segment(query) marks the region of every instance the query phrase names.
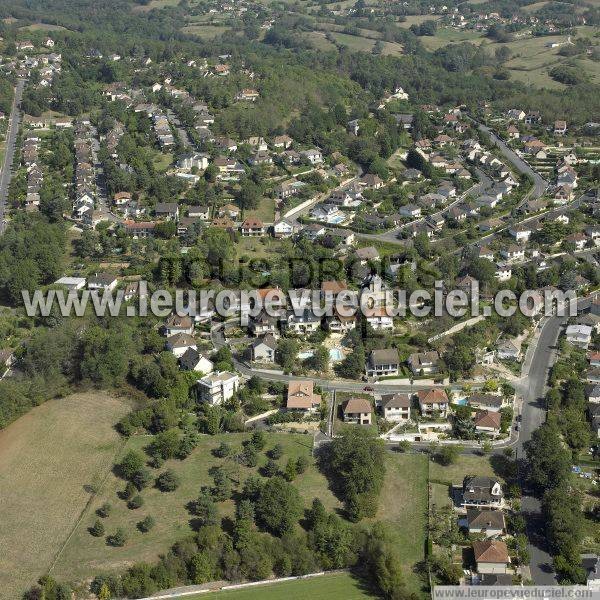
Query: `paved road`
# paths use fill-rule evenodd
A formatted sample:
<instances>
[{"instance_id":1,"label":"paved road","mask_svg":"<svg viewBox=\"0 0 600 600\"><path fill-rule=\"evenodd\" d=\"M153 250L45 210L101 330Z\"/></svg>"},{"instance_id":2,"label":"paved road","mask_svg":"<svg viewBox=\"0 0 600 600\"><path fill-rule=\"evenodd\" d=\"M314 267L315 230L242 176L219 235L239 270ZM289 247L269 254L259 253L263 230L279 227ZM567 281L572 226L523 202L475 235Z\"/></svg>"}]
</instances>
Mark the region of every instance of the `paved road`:
<instances>
[{"instance_id":1,"label":"paved road","mask_svg":"<svg viewBox=\"0 0 600 600\"><path fill-rule=\"evenodd\" d=\"M12 165L14 157L16 139L19 128L20 118L20 112L19 108L25 83L25 80L19 79L16 87L7 131L6 142L6 150L2 167L0 173L0 234L4 232L5 224L6 203L8 195L8 191L12 173Z\"/></svg>"},{"instance_id":2,"label":"paved road","mask_svg":"<svg viewBox=\"0 0 600 600\"><path fill-rule=\"evenodd\" d=\"M534 180L534 187L530 197L536 199L542 196L547 187L548 182L526 162L520 157L502 140L487 126L478 122L478 129L488 135L491 141L500 151L507 160L520 172L528 175Z\"/></svg>"},{"instance_id":3,"label":"paved road","mask_svg":"<svg viewBox=\"0 0 600 600\"><path fill-rule=\"evenodd\" d=\"M556 358L556 346L560 330L567 321L567 317L549 317L541 326L537 342L532 342L535 348L527 375L516 388L523 395L522 418L520 435L515 445L516 455L520 462L524 457L524 444L530 439L533 432L545 421L546 415L544 399L549 371ZM552 559L546 549L545 534L545 525L541 516L541 502L526 488L526 481L521 480L523 495L521 502L522 510L527 522L527 533L529 540L530 565L531 575L537 585L555 585L556 579L552 567ZM590 299L581 299L578 303L579 310L589 308ZM523 471L519 473L523 478Z\"/></svg>"}]
</instances>

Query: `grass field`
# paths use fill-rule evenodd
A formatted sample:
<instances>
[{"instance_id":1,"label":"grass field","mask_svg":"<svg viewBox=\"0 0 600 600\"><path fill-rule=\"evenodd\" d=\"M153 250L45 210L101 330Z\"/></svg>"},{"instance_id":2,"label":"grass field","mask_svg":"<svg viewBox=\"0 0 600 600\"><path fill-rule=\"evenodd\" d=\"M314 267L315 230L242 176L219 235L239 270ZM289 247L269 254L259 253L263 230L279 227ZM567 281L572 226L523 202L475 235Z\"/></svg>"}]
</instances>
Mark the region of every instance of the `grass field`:
<instances>
[{"instance_id":1,"label":"grass field","mask_svg":"<svg viewBox=\"0 0 600 600\"><path fill-rule=\"evenodd\" d=\"M476 44L486 43L486 40L481 33L470 30L460 30L449 27L441 27L437 29L435 36L423 36L419 38L427 50L434 51L448 44L467 41Z\"/></svg>"},{"instance_id":2,"label":"grass field","mask_svg":"<svg viewBox=\"0 0 600 600\"><path fill-rule=\"evenodd\" d=\"M153 561L176 541L193 532L192 517L185 507L188 503L197 498L201 485L213 483L208 471L214 465L225 464L233 481L242 481L258 470L244 467L233 461L216 458L210 452L224 441L241 448L241 441L249 436L243 434L232 434L225 436L203 436L199 445L187 459L169 461L159 470L152 472L156 475L166 468L171 468L180 475L182 484L175 493L163 493L155 488L146 489L141 493L145 504L138 510L129 510L124 502L116 494L124 488L124 482L111 474L97 497L86 510L85 515L57 563L53 573L58 579L79 580L104 569L123 567L135 561ZM315 497L319 497L330 511L341 505L328 488L328 482L312 464L308 470L297 478L295 482L307 508ZM279 461L283 468L288 459L304 455L312 459L312 436L301 434L269 434L266 450L278 442L284 446L284 455ZM107 501L114 507L109 517L103 520L108 534L121 527L126 531L129 539L124 547L114 548L107 545L104 539L91 536L88 529L96 519L95 510ZM137 530L136 524L147 515L153 515L157 525L148 533L144 534ZM143 449L149 442L149 437L142 436L130 439L124 451L131 449ZM221 518L229 517L234 514L234 502L229 501L218 504ZM268 460L263 453L259 461L259 467Z\"/></svg>"},{"instance_id":3,"label":"grass field","mask_svg":"<svg viewBox=\"0 0 600 600\"><path fill-rule=\"evenodd\" d=\"M422 594L424 582L414 571L414 565L425 558L428 497L428 458L420 454L404 454L388 453L386 463L387 470L385 482L380 499L379 509L375 519L389 523L389 531L397 542L396 547L404 565L404 574L407 587L407 591Z\"/></svg>"},{"instance_id":4,"label":"grass field","mask_svg":"<svg viewBox=\"0 0 600 600\"><path fill-rule=\"evenodd\" d=\"M50 401L36 408L0 432L0 486L2 497L0 508L2 547L0 554L0 596L11 599L20 597L22 592L44 573L68 537L91 496L89 486L98 484L107 474L122 443L112 426L129 408L124 401L99 392L72 395L63 399Z\"/></svg>"},{"instance_id":5,"label":"grass field","mask_svg":"<svg viewBox=\"0 0 600 600\"><path fill-rule=\"evenodd\" d=\"M224 591L191 596L191 600L199 600L203 598L218 600L287 600L291 598L295 600L311 600L319 598L326 598L330 600L357 600L379 597L370 593L361 582L348 573L335 573L309 579L263 585L247 589Z\"/></svg>"},{"instance_id":6,"label":"grass field","mask_svg":"<svg viewBox=\"0 0 600 600\"><path fill-rule=\"evenodd\" d=\"M24 30L35 31L66 31L66 28L62 26L45 23L35 23L30 25L24 26L18 29Z\"/></svg>"},{"instance_id":7,"label":"grass field","mask_svg":"<svg viewBox=\"0 0 600 600\"><path fill-rule=\"evenodd\" d=\"M398 22L398 26L404 28L408 28L415 24L419 25L425 21L430 20L436 21L440 19L440 15L406 15L404 21Z\"/></svg>"},{"instance_id":8,"label":"grass field","mask_svg":"<svg viewBox=\"0 0 600 600\"><path fill-rule=\"evenodd\" d=\"M431 462L430 469L430 479L435 480L446 481L455 485L461 485L465 476L469 475L496 476L487 456L464 455L460 455L454 464L447 466L443 466L436 462Z\"/></svg>"},{"instance_id":9,"label":"grass field","mask_svg":"<svg viewBox=\"0 0 600 600\"><path fill-rule=\"evenodd\" d=\"M228 27L224 26L206 24L192 24L194 25L189 25L182 28L182 32L185 33L194 35L203 39L213 39L222 34L230 30Z\"/></svg>"},{"instance_id":10,"label":"grass field","mask_svg":"<svg viewBox=\"0 0 600 600\"><path fill-rule=\"evenodd\" d=\"M259 202L258 207L254 210L249 210L245 213L244 217L253 217L261 219L265 223L273 223L275 214L275 200L272 198L262 197Z\"/></svg>"}]
</instances>

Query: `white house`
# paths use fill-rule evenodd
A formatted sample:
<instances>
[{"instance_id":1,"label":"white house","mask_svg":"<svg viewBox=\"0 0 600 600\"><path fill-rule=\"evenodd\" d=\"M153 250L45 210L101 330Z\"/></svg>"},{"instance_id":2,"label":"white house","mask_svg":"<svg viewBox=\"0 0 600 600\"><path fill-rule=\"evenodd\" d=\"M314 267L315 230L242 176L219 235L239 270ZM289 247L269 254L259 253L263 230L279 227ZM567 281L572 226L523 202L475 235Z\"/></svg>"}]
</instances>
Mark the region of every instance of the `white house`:
<instances>
[{"instance_id":1,"label":"white house","mask_svg":"<svg viewBox=\"0 0 600 600\"><path fill-rule=\"evenodd\" d=\"M381 409L384 419L394 422L401 422L410 419L411 397L409 394L403 393L395 393L382 396L381 403Z\"/></svg>"},{"instance_id":2,"label":"white house","mask_svg":"<svg viewBox=\"0 0 600 600\"><path fill-rule=\"evenodd\" d=\"M584 325L569 325L566 330L566 340L572 344L582 348L587 349L592 340L593 327Z\"/></svg>"},{"instance_id":3,"label":"white house","mask_svg":"<svg viewBox=\"0 0 600 600\"><path fill-rule=\"evenodd\" d=\"M182 369L191 371L195 371L204 374L208 374L212 373L214 366L213 362L198 352L196 348L190 347L179 357L179 362Z\"/></svg>"},{"instance_id":4,"label":"white house","mask_svg":"<svg viewBox=\"0 0 600 600\"><path fill-rule=\"evenodd\" d=\"M194 337L186 333L177 333L168 337L166 343L166 349L172 353L175 357L180 358L190 349L197 350L197 346Z\"/></svg>"},{"instance_id":5,"label":"white house","mask_svg":"<svg viewBox=\"0 0 600 600\"><path fill-rule=\"evenodd\" d=\"M213 373L197 381L199 400L206 402L212 405L219 405L233 397L234 393L239 389L239 375L225 371Z\"/></svg>"}]
</instances>

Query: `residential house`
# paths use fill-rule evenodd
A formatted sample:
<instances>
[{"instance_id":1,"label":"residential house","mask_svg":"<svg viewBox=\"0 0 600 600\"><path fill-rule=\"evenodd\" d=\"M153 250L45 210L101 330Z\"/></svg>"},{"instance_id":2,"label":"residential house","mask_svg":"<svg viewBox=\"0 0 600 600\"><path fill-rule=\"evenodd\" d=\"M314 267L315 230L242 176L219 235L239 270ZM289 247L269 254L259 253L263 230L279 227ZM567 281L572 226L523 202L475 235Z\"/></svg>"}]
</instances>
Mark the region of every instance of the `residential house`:
<instances>
[{"instance_id":1,"label":"residential house","mask_svg":"<svg viewBox=\"0 0 600 600\"><path fill-rule=\"evenodd\" d=\"M500 251L501 256L510 261L514 261L523 260L525 257L525 252L524 248L517 246L513 244L503 248Z\"/></svg>"},{"instance_id":2,"label":"residential house","mask_svg":"<svg viewBox=\"0 0 600 600\"><path fill-rule=\"evenodd\" d=\"M315 394L314 389L313 382L309 380L289 380L286 406L287 410L301 411L308 412L312 412L320 406L321 402L321 395Z\"/></svg>"},{"instance_id":3,"label":"residential house","mask_svg":"<svg viewBox=\"0 0 600 600\"><path fill-rule=\"evenodd\" d=\"M230 372L224 371L210 374L197 381L198 395L200 401L207 402L211 405L219 405L232 398L239 387L239 375Z\"/></svg>"},{"instance_id":4,"label":"residential house","mask_svg":"<svg viewBox=\"0 0 600 600\"><path fill-rule=\"evenodd\" d=\"M155 207L155 213L158 218L163 218L168 221L177 221L179 213L178 210L178 203L157 203Z\"/></svg>"},{"instance_id":5,"label":"residential house","mask_svg":"<svg viewBox=\"0 0 600 600\"><path fill-rule=\"evenodd\" d=\"M308 225L302 229L302 233L303 237L305 237L309 240L313 241L320 237L324 235L326 231L324 226L314 223Z\"/></svg>"},{"instance_id":6,"label":"residential house","mask_svg":"<svg viewBox=\"0 0 600 600\"><path fill-rule=\"evenodd\" d=\"M554 135L565 135L567 131L567 124L565 120L556 120L554 124L554 128L553 129Z\"/></svg>"},{"instance_id":7,"label":"residential house","mask_svg":"<svg viewBox=\"0 0 600 600\"><path fill-rule=\"evenodd\" d=\"M251 360L256 362L271 363L275 362L275 358L277 345L277 340L273 335L268 334L258 339L253 342L250 347Z\"/></svg>"},{"instance_id":8,"label":"residential house","mask_svg":"<svg viewBox=\"0 0 600 600\"><path fill-rule=\"evenodd\" d=\"M265 312L262 312L258 315L251 318L249 325L249 329L252 335L256 337L266 335L264 334L278 335L277 321L277 317L269 315Z\"/></svg>"},{"instance_id":9,"label":"residential house","mask_svg":"<svg viewBox=\"0 0 600 600\"><path fill-rule=\"evenodd\" d=\"M412 353L408 359L408 364L412 372L417 375L424 375L438 373L440 369L440 357L438 351L429 351L431 352Z\"/></svg>"},{"instance_id":10,"label":"residential house","mask_svg":"<svg viewBox=\"0 0 600 600\"><path fill-rule=\"evenodd\" d=\"M512 226L508 229L510 234L518 243L526 243L529 239L532 233L531 229L526 226Z\"/></svg>"},{"instance_id":11,"label":"residential house","mask_svg":"<svg viewBox=\"0 0 600 600\"><path fill-rule=\"evenodd\" d=\"M512 268L508 265L503 265L497 264L495 274L494 272L494 277L500 281L506 281L510 279L512 275Z\"/></svg>"},{"instance_id":12,"label":"residential house","mask_svg":"<svg viewBox=\"0 0 600 600\"><path fill-rule=\"evenodd\" d=\"M280 239L284 238L288 238L294 235L296 229L294 225L285 220L281 220L276 222L273 226L273 233L274 237Z\"/></svg>"},{"instance_id":13,"label":"residential house","mask_svg":"<svg viewBox=\"0 0 600 600\"><path fill-rule=\"evenodd\" d=\"M489 394L483 393L474 393L468 399L468 403L470 407L487 411L487 412L494 411L499 411L504 405L504 400L502 395Z\"/></svg>"},{"instance_id":14,"label":"residential house","mask_svg":"<svg viewBox=\"0 0 600 600\"><path fill-rule=\"evenodd\" d=\"M506 526L504 514L501 510L491 510L487 508L467 508L466 522L469 533L474 535L479 534L483 534L488 538L501 536L506 533Z\"/></svg>"},{"instance_id":15,"label":"residential house","mask_svg":"<svg viewBox=\"0 0 600 600\"><path fill-rule=\"evenodd\" d=\"M118 278L112 274L106 273L98 273L89 277L87 282L87 286L89 290L103 291L107 291L112 292L116 287L118 283Z\"/></svg>"},{"instance_id":16,"label":"residential house","mask_svg":"<svg viewBox=\"0 0 600 600\"><path fill-rule=\"evenodd\" d=\"M305 309L297 314L293 311L290 311L282 324L285 329L299 335L303 335L317 331L320 327L321 322L321 318L316 316L311 309Z\"/></svg>"},{"instance_id":17,"label":"residential house","mask_svg":"<svg viewBox=\"0 0 600 600\"><path fill-rule=\"evenodd\" d=\"M86 279L82 277L69 277L65 276L60 278L54 282L54 285L58 285L63 286L68 290L80 290L84 288L86 284Z\"/></svg>"},{"instance_id":18,"label":"residential house","mask_svg":"<svg viewBox=\"0 0 600 600\"><path fill-rule=\"evenodd\" d=\"M575 233L566 237L564 241L574 244L576 250L580 251L586 247L588 240L587 236L582 233Z\"/></svg>"},{"instance_id":19,"label":"residential house","mask_svg":"<svg viewBox=\"0 0 600 600\"><path fill-rule=\"evenodd\" d=\"M369 310L365 317L368 324L370 326L375 330L393 330L394 328L393 316L388 315L385 307L381 306Z\"/></svg>"},{"instance_id":20,"label":"residential house","mask_svg":"<svg viewBox=\"0 0 600 600\"><path fill-rule=\"evenodd\" d=\"M190 349L197 350L196 342L193 336L187 333L177 333L168 337L166 343L166 349L172 353L175 357L179 358L183 356L189 348Z\"/></svg>"},{"instance_id":21,"label":"residential house","mask_svg":"<svg viewBox=\"0 0 600 600\"><path fill-rule=\"evenodd\" d=\"M409 420L411 416L410 411L412 402L410 394L402 393L397 393L395 394L391 394L383 395L381 401L381 409L383 417L385 420L393 422L400 422Z\"/></svg>"},{"instance_id":22,"label":"residential house","mask_svg":"<svg viewBox=\"0 0 600 600\"><path fill-rule=\"evenodd\" d=\"M419 390L417 394L418 398L419 406L421 413L424 417L431 417L438 415L445 419L448 413L449 401L446 392L442 389L433 388L428 390Z\"/></svg>"},{"instance_id":23,"label":"residential house","mask_svg":"<svg viewBox=\"0 0 600 600\"><path fill-rule=\"evenodd\" d=\"M518 361L521 359L522 355L521 351L514 341L510 340L503 340L499 342L496 351L496 355L498 359L503 360L511 360Z\"/></svg>"},{"instance_id":24,"label":"residential house","mask_svg":"<svg viewBox=\"0 0 600 600\"><path fill-rule=\"evenodd\" d=\"M372 413L373 411L371 402L367 398L352 397L347 401L343 407L343 418L344 422L362 425L371 425L372 421Z\"/></svg>"},{"instance_id":25,"label":"residential house","mask_svg":"<svg viewBox=\"0 0 600 600\"><path fill-rule=\"evenodd\" d=\"M263 223L260 219L253 217L248 217L243 222L240 229L242 236L249 237L259 237L265 235L265 227Z\"/></svg>"},{"instance_id":26,"label":"residential house","mask_svg":"<svg viewBox=\"0 0 600 600\"><path fill-rule=\"evenodd\" d=\"M395 376L399 374L399 360L398 351L395 349L379 349L371 351L366 368L366 373L368 377Z\"/></svg>"},{"instance_id":27,"label":"residential house","mask_svg":"<svg viewBox=\"0 0 600 600\"><path fill-rule=\"evenodd\" d=\"M164 334L168 337L172 336L178 333L185 333L192 336L194 329L194 323L191 317L187 315L181 316L176 314L172 314L167 319L164 326Z\"/></svg>"},{"instance_id":28,"label":"residential house","mask_svg":"<svg viewBox=\"0 0 600 600\"><path fill-rule=\"evenodd\" d=\"M566 340L570 343L581 348L587 349L591 342L592 336L594 329L593 327L584 325L568 325L566 331Z\"/></svg>"},{"instance_id":29,"label":"residential house","mask_svg":"<svg viewBox=\"0 0 600 600\"><path fill-rule=\"evenodd\" d=\"M487 540L483 541L473 541L473 550L478 572L484 574L506 574L510 564L510 559L506 543L496 540Z\"/></svg>"},{"instance_id":30,"label":"residential house","mask_svg":"<svg viewBox=\"0 0 600 600\"><path fill-rule=\"evenodd\" d=\"M500 434L501 416L500 412L494 411L481 411L475 416L474 420L475 430L480 433L487 433L495 436Z\"/></svg>"},{"instance_id":31,"label":"residential house","mask_svg":"<svg viewBox=\"0 0 600 600\"><path fill-rule=\"evenodd\" d=\"M493 477L481 476L466 476L463 482L462 506L466 508L471 507L484 507L501 508L503 503L503 493L501 485L499 481Z\"/></svg>"},{"instance_id":32,"label":"residential house","mask_svg":"<svg viewBox=\"0 0 600 600\"><path fill-rule=\"evenodd\" d=\"M309 149L311 150L300 151L300 155L310 163L314 165L316 164L320 164L323 162L323 158L322 154L319 150L315 149Z\"/></svg>"},{"instance_id":33,"label":"residential house","mask_svg":"<svg viewBox=\"0 0 600 600\"><path fill-rule=\"evenodd\" d=\"M209 221L210 210L210 206L193 206L188 208L188 216L193 218L197 218L205 221Z\"/></svg>"},{"instance_id":34,"label":"residential house","mask_svg":"<svg viewBox=\"0 0 600 600\"><path fill-rule=\"evenodd\" d=\"M135 238L145 238L150 237L154 235L154 231L156 224L154 221L141 221L125 220L123 223L125 230L126 234Z\"/></svg>"},{"instance_id":35,"label":"residential house","mask_svg":"<svg viewBox=\"0 0 600 600\"><path fill-rule=\"evenodd\" d=\"M421 208L413 204L408 204L399 208L399 213L403 216L413 218L417 218L421 216Z\"/></svg>"},{"instance_id":36,"label":"residential house","mask_svg":"<svg viewBox=\"0 0 600 600\"><path fill-rule=\"evenodd\" d=\"M375 247L372 246L356 249L355 254L361 265L365 265L369 262L376 262L380 260L380 256L378 251Z\"/></svg>"}]
</instances>

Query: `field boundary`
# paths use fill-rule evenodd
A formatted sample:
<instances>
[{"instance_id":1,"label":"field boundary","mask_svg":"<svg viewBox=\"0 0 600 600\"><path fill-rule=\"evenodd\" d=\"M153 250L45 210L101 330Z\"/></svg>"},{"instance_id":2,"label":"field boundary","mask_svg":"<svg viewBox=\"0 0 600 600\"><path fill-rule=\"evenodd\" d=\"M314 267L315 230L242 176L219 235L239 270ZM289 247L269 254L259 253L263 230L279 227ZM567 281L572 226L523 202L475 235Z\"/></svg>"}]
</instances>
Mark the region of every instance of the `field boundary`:
<instances>
[{"instance_id":1,"label":"field boundary","mask_svg":"<svg viewBox=\"0 0 600 600\"><path fill-rule=\"evenodd\" d=\"M180 591L176 591L164 594L151 596L139 600L162 600L193 595L212 593L222 591L231 591L235 590L287 582L292 581L309 579L329 575L345 573L349 573L350 569L339 569L337 570L325 571L317 572L299 576L295 576L250 582L223 586L212 588L198 589L198 586L190 586L186 588L180 588Z\"/></svg>"}]
</instances>

